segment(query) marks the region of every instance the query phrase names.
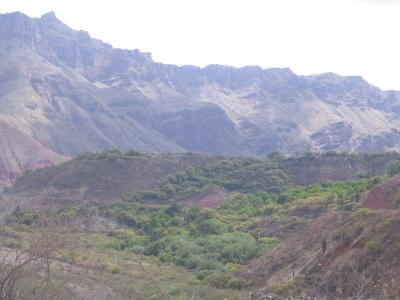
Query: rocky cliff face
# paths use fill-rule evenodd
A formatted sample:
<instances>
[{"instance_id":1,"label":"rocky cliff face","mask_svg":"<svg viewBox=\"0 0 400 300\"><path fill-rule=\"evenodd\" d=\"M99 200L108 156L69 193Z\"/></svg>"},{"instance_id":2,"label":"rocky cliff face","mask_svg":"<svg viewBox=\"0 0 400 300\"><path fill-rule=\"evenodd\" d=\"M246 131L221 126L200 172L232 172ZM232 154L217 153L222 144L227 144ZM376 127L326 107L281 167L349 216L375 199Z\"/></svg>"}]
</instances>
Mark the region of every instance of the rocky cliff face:
<instances>
[{"instance_id":1,"label":"rocky cliff face","mask_svg":"<svg viewBox=\"0 0 400 300\"><path fill-rule=\"evenodd\" d=\"M12 182L25 171L39 169L59 163L68 159L66 157L55 153L23 132L14 124L6 118L0 118L0 189Z\"/></svg>"},{"instance_id":2,"label":"rocky cliff face","mask_svg":"<svg viewBox=\"0 0 400 300\"><path fill-rule=\"evenodd\" d=\"M237 68L215 65L204 68L160 64L153 61L150 54L134 50L115 49L106 43L91 38L87 32L74 31L57 19L54 13L49 13L36 20L19 13L0 15L0 117L7 117L32 139L56 153L69 156L83 151L116 148L133 148L144 151L167 152L180 152L187 151L239 155L264 155L275 150L287 153L306 151L371 151L398 150L400 146L399 118L400 110L400 92L384 91L370 85L360 77L343 77L333 74L306 76L295 75L290 69L262 69L258 67Z\"/></svg>"}]
</instances>

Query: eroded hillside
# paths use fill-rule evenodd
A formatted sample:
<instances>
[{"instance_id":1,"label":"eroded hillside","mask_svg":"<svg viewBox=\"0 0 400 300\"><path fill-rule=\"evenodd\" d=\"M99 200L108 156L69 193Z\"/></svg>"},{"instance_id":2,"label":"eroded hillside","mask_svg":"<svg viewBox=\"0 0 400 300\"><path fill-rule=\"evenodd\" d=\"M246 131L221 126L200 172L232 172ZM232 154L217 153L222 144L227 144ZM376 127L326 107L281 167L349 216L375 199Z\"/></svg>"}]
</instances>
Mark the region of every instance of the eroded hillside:
<instances>
[{"instance_id":1,"label":"eroded hillside","mask_svg":"<svg viewBox=\"0 0 400 300\"><path fill-rule=\"evenodd\" d=\"M18 125L19 130L55 153L70 156L83 152L117 148L156 152L196 152L218 154L264 156L272 151L291 153L309 151L339 151L376 152L399 149L399 92L384 91L372 86L360 77L343 77L330 73L311 76L300 76L287 69L264 69L254 66L239 68L216 65L205 67L167 65L153 61L150 54L134 50L115 49L110 45L92 38L85 31L74 31L50 13L34 19L21 13L0 14L0 89L0 117ZM20 172L14 166L9 173Z\"/></svg>"},{"instance_id":2,"label":"eroded hillside","mask_svg":"<svg viewBox=\"0 0 400 300\"><path fill-rule=\"evenodd\" d=\"M23 241L39 230L50 230L46 226L49 216L69 224L69 237L79 255L62 252L57 256L59 261L68 262L73 271L83 276L78 280L69 278L53 264L54 282L61 285L68 281L68 299L84 299L89 296L98 299L148 299L153 296L160 299L244 299L250 295L254 300L309 296L324 299L355 297L360 299L383 298L394 299L399 295L398 242L400 177L394 175L400 171L400 163L397 154L366 155L330 154L288 158L275 154L270 159L211 157L194 154L150 154L135 152L108 151L99 153L87 153L71 161L25 174L0 199L0 247L9 251L18 251L24 247ZM24 294L29 287L18 281L17 285ZM293 178L302 177L303 185L294 185ZM313 171L312 176L304 178L309 172L299 173L300 168Z\"/></svg>"},{"instance_id":3,"label":"eroded hillside","mask_svg":"<svg viewBox=\"0 0 400 300\"><path fill-rule=\"evenodd\" d=\"M7 194L14 195L24 198L28 196L31 200L30 204L54 205L59 207L90 202L115 202L128 193L133 193L158 187L165 176L188 168L206 164L214 159L206 155L188 154L147 154L134 151L123 152L116 150L99 153L85 153L74 159L58 165L27 173L23 176L18 178L14 185L7 190Z\"/></svg>"},{"instance_id":4,"label":"eroded hillside","mask_svg":"<svg viewBox=\"0 0 400 300\"><path fill-rule=\"evenodd\" d=\"M311 296L331 298L357 297L361 299L368 298L376 299L380 297L387 299L396 299L399 295L400 273L398 255L398 246L400 223L400 200L399 196L400 182L400 177L394 177L380 185L375 186L371 191L363 197L358 208L349 210L335 209L335 203L325 203L325 208L320 210L315 219L303 226L294 233L287 235L282 243L266 255L254 260L246 269L254 281L261 289L253 294L253 299L265 299L266 295L278 295L288 297L304 294ZM296 215L306 218L311 207L309 203L308 210L297 211ZM267 230L267 236L277 234Z\"/></svg>"},{"instance_id":5,"label":"eroded hillside","mask_svg":"<svg viewBox=\"0 0 400 300\"><path fill-rule=\"evenodd\" d=\"M22 175L25 171L38 169L54 165L66 161L68 157L57 154L45 146L29 136L29 134L20 129L20 127L9 119L0 117L0 190L4 187L9 185L15 181L18 176Z\"/></svg>"},{"instance_id":6,"label":"eroded hillside","mask_svg":"<svg viewBox=\"0 0 400 300\"><path fill-rule=\"evenodd\" d=\"M304 156L286 158L279 155L273 155L268 159L244 158L230 158L189 153L181 154L150 154L133 151L124 152L114 150L97 153L86 153L62 164L27 173L17 179L14 185L6 190L7 197L23 198L28 197L32 200L26 204L63 205L96 202L108 203L118 201L122 197L158 203L181 201L208 201L206 196L221 198L221 193L232 192L253 192L257 191L279 193L292 186L313 184L319 182L354 179L381 176L388 173L391 164L400 160L398 153L388 153L373 155L355 155L332 153L322 155L308 154Z\"/></svg>"}]
</instances>

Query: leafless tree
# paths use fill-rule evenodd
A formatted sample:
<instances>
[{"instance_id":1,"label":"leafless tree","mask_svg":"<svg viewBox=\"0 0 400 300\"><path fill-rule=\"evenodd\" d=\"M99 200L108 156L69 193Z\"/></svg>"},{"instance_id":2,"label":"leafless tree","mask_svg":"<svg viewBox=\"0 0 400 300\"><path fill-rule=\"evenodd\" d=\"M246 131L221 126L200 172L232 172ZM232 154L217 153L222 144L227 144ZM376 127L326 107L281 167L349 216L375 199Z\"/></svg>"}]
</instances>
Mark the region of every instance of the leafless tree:
<instances>
[{"instance_id":1,"label":"leafless tree","mask_svg":"<svg viewBox=\"0 0 400 300\"><path fill-rule=\"evenodd\" d=\"M152 283L156 291L155 295L157 299L169 300L169 298L168 294L164 291L156 280L152 275L145 267L142 262L143 256L141 253L138 263L139 266L149 279Z\"/></svg>"},{"instance_id":2,"label":"leafless tree","mask_svg":"<svg viewBox=\"0 0 400 300\"><path fill-rule=\"evenodd\" d=\"M324 280L324 284L321 290L330 295L341 298L348 297L352 297L352 299L369 299L372 294L381 293L383 297L385 293L379 281L379 269L376 263L360 259L341 267L341 269L332 270L331 274Z\"/></svg>"},{"instance_id":3,"label":"leafless tree","mask_svg":"<svg viewBox=\"0 0 400 300\"><path fill-rule=\"evenodd\" d=\"M29 285L36 284L35 291L38 287L51 293L54 293L54 285L52 275L52 265L57 264L61 264L61 258L68 252L73 251L72 243L68 237L71 227L69 222L47 219L39 224L31 227L32 231L19 247L10 248L6 242L6 238L0 236L0 300L20 299L20 296L23 283L29 282ZM59 297L52 295L51 299L56 299Z\"/></svg>"},{"instance_id":4,"label":"leafless tree","mask_svg":"<svg viewBox=\"0 0 400 300\"><path fill-rule=\"evenodd\" d=\"M139 260L138 263L139 266L146 275L153 286L155 290L155 294L153 296L157 299L164 300L168 300L170 299L168 294L162 288L159 283L154 277L146 268L143 263L143 254L140 254ZM190 300L194 300L196 296L196 290L194 286L192 288L192 293L189 299ZM207 285L205 289L209 288L208 287Z\"/></svg>"}]
</instances>

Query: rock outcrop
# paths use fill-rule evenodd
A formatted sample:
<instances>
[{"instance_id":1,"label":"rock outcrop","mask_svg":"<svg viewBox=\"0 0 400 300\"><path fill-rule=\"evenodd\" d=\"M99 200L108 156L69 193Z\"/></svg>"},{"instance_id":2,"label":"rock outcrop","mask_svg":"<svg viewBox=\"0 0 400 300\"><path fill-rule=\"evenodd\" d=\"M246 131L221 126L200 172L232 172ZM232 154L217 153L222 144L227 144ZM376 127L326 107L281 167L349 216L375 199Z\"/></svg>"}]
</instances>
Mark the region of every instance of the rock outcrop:
<instances>
[{"instance_id":1,"label":"rock outcrop","mask_svg":"<svg viewBox=\"0 0 400 300\"><path fill-rule=\"evenodd\" d=\"M360 77L342 77L331 73L312 76L300 76L287 69L265 69L255 66L239 68L216 65L205 67L167 65L153 61L150 54L134 50L116 49L100 40L92 39L87 32L73 30L58 20L54 13L48 13L39 18L31 18L21 13L0 14L0 114L12 118L29 137L54 152L68 157L84 151L117 148L159 152L197 152L236 155L250 155L263 156L272 151L291 153L309 151L342 151L375 152L400 149L400 92L384 91L372 86Z\"/></svg>"},{"instance_id":2,"label":"rock outcrop","mask_svg":"<svg viewBox=\"0 0 400 300\"><path fill-rule=\"evenodd\" d=\"M26 134L22 132L7 119L0 116L0 188L12 183L15 179L25 171L39 169L53 165L64 161L69 158L55 153Z\"/></svg>"}]
</instances>

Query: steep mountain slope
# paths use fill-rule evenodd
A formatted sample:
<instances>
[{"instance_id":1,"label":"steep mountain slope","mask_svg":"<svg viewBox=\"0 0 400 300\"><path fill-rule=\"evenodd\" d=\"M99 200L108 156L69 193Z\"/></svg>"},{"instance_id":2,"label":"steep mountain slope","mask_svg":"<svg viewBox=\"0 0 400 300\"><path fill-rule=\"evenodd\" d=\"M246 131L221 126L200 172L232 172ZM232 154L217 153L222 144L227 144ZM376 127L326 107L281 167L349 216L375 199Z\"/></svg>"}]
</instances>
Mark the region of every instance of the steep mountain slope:
<instances>
[{"instance_id":1,"label":"steep mountain slope","mask_svg":"<svg viewBox=\"0 0 400 300\"><path fill-rule=\"evenodd\" d=\"M17 125L12 123L8 118L0 117L0 189L14 181L17 177L27 170L43 168L55 164L59 163L68 159L67 157L55 153L29 136L29 135L20 130Z\"/></svg>"},{"instance_id":2,"label":"steep mountain slope","mask_svg":"<svg viewBox=\"0 0 400 300\"><path fill-rule=\"evenodd\" d=\"M398 245L400 222L399 200L400 176L390 179L382 184L375 186L364 198L359 207L350 212L337 208L331 203L324 203L320 208L316 218L300 226L285 237L282 243L270 252L254 261L247 266L248 273L259 289L253 295L252 299L257 300L268 299L266 295L277 295L288 297L304 294L308 296L344 299L348 297L355 297L359 299L397 299L399 294L399 271ZM306 205L307 209L299 209L291 214L299 217L308 218L313 204L310 200ZM322 245L325 240L325 251ZM267 235L272 233L267 229Z\"/></svg>"},{"instance_id":3,"label":"steep mountain slope","mask_svg":"<svg viewBox=\"0 0 400 300\"><path fill-rule=\"evenodd\" d=\"M288 69L262 69L258 67L237 68L215 65L204 68L168 65L154 62L149 54L134 50L115 49L101 41L93 39L85 32L72 30L56 18L55 13L48 13L37 19L18 13L0 15L0 116L6 116L32 138L57 153L69 156L85 151L117 148L159 152L182 152L186 151L235 155L264 155L274 150L290 153L312 150L316 151L345 150L349 151L372 152L400 149L399 135L400 92L384 91L370 85L360 77L342 77L331 73L312 76L298 76Z\"/></svg>"},{"instance_id":4,"label":"steep mountain slope","mask_svg":"<svg viewBox=\"0 0 400 300\"><path fill-rule=\"evenodd\" d=\"M2 31L0 35L2 39L1 50L1 62L2 78L0 82L2 90L0 113L11 116L17 121L29 124L33 137L58 153L67 154L74 154L90 149L97 149L121 147L128 148L134 145L138 148L147 148L153 151L179 151L179 147L174 146L154 132L129 119L124 121L102 102L97 88L91 84L77 71L70 68L56 55L57 47L57 41L62 43L65 47L58 55L62 58L69 53L68 48L73 46L68 44L69 39L77 39L83 43L90 38L81 33L76 33L55 19L49 22L49 16L42 18L40 22L20 14L3 15L0 19ZM59 37L53 37L55 31ZM53 41L56 45L51 45L49 41ZM95 49L96 43L91 46Z\"/></svg>"}]
</instances>

